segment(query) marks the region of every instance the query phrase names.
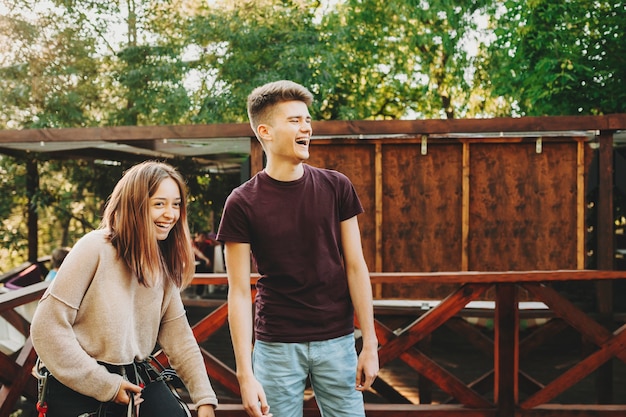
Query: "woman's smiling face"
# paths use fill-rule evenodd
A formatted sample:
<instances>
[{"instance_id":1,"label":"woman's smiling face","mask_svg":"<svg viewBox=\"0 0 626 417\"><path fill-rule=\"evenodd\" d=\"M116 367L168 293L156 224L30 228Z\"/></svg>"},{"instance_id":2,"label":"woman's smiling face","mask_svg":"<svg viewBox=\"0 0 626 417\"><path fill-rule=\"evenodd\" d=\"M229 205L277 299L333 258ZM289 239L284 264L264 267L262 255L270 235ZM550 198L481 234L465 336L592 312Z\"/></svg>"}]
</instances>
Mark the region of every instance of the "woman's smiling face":
<instances>
[{"instance_id":1,"label":"woman's smiling face","mask_svg":"<svg viewBox=\"0 0 626 417\"><path fill-rule=\"evenodd\" d=\"M171 178L167 178L160 183L155 192L150 198L150 215L151 219L155 225L156 234L158 240L162 240L166 239L169 233L180 217L181 201L181 197L179 188L176 182Z\"/></svg>"}]
</instances>

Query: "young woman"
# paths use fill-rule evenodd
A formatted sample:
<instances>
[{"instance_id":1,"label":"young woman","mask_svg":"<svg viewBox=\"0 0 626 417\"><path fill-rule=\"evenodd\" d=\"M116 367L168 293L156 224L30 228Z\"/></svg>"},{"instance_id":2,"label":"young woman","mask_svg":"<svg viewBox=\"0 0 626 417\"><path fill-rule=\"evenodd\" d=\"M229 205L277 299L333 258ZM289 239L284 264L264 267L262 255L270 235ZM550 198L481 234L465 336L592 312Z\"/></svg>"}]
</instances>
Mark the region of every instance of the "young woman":
<instances>
[{"instance_id":1,"label":"young woman","mask_svg":"<svg viewBox=\"0 0 626 417\"><path fill-rule=\"evenodd\" d=\"M167 164L149 161L136 165L128 170L117 184L107 202L100 228L85 235L75 244L59 269L57 276L41 299L32 322L31 333L33 344L40 359L51 374L47 386L48 417L89 415L104 408L107 416L125 416L131 395L141 404L141 389L134 370L143 366L158 344L167 355L170 363L187 387L200 417L213 417L217 399L206 372L200 350L189 325L180 296L180 289L189 283L193 276L194 259L187 219L185 182L176 170Z\"/></svg>"}]
</instances>

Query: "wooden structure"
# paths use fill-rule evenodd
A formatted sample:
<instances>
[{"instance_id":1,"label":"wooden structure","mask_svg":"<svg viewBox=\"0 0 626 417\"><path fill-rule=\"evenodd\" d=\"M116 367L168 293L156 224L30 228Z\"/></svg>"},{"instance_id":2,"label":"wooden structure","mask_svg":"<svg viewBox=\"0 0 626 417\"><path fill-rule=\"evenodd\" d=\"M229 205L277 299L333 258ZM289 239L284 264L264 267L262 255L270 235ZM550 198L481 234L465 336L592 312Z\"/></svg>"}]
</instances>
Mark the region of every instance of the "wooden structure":
<instances>
[{"instance_id":1,"label":"wooden structure","mask_svg":"<svg viewBox=\"0 0 626 417\"><path fill-rule=\"evenodd\" d=\"M590 154L587 136L493 137L475 139L471 137L434 137L430 136L409 139L353 140L349 142L330 139L314 145L310 163L340 170L353 179L367 211L360 217L366 257L375 270L385 272L420 271L494 271L548 269L581 269L585 267L585 177ZM438 283L432 283L426 288L411 286L378 288L377 297L403 297L442 298L450 288L440 289Z\"/></svg>"},{"instance_id":2,"label":"wooden structure","mask_svg":"<svg viewBox=\"0 0 626 417\"><path fill-rule=\"evenodd\" d=\"M392 417L400 416L479 417L616 417L626 415L626 404L558 404L550 401L613 358L626 362L626 324L613 331L606 328L551 288L551 284L569 280L609 280L626 278L626 271L561 270L557 271L410 273L371 273L372 285L425 282L459 286L432 309L419 312L416 319L400 329L389 329L376 311L376 331L380 343L379 356L382 367L398 358L449 395L452 401L440 404L411 404L407 401L392 402L402 396L382 378L377 379L373 388L391 400L386 404L366 404L367 416ZM520 366L520 357L531 357L546 333L557 333L569 325L595 346L594 351L564 371L552 381L540 382ZM476 380L467 382L446 369L419 347L419 343L443 325L451 327L491 358L493 366ZM24 396L32 401L36 398L35 382L31 371L37 357L28 338L23 347L13 356L0 354L0 417L8 417L19 397ZM492 339L456 317L467 304L479 298L492 287L495 291L494 330ZM530 292L548 307L554 318L520 341L520 312L517 301L520 288ZM0 315L16 320L14 309L18 306L38 299L49 283L41 282L0 296ZM214 383L225 387L237 397L239 390L234 371L208 351L203 349L206 368ZM194 333L199 343L206 341L227 323L227 305L225 301L193 326ZM218 409L217 416L244 417L246 413L240 404L224 404ZM195 284L226 284L225 274L205 274L196 276ZM320 416L313 397L305 401L305 416ZM22 326L24 333L28 335L27 327ZM253 275L251 285L256 281Z\"/></svg>"},{"instance_id":3,"label":"wooden structure","mask_svg":"<svg viewBox=\"0 0 626 417\"><path fill-rule=\"evenodd\" d=\"M614 133L626 130L626 113L617 115L446 120L344 121L314 122L310 164L341 170L352 179L367 211L360 218L366 260L371 270L377 272L569 269L596 268L613 270L613 155ZM29 162L30 176L37 177L35 160L39 156L47 158L97 158L134 160L175 157L228 159L228 146L249 150L249 160L241 167L251 175L263 168L262 150L247 124L230 124L178 126L158 126L0 131L0 152L25 157ZM376 288L379 297L404 297L422 291L424 296L440 297L448 289L406 287L394 294L384 287ZM31 263L37 259L37 222L30 222ZM598 247L586 248L590 232L595 235ZM589 232L586 216L598 218L597 225ZM597 172L591 172L593 155L597 157Z\"/></svg>"},{"instance_id":4,"label":"wooden structure","mask_svg":"<svg viewBox=\"0 0 626 417\"><path fill-rule=\"evenodd\" d=\"M562 405L550 403L559 392L595 370L610 376L605 367L612 357L625 361L623 327L613 328L612 281L626 278L626 272L614 271L613 166L614 134L626 130L626 114L600 116L512 118L473 120L347 121L315 122L310 164L339 170L351 177L367 211L360 218L364 249L377 299L442 300L436 307L425 312L418 308L414 322L393 331L376 317L382 365L398 358L450 395L458 404L416 405L395 403L368 405L368 416L438 416L505 417L544 416L614 417L626 415L626 406L608 404L607 398L598 398L603 405ZM90 147L88 142L108 143L106 158L124 158L131 146L134 159L153 158L168 150L172 156L198 157L189 148L177 154L173 144L178 140L209 144L219 140L245 141L249 148L249 173L263 169L263 153L247 124L0 131L0 152L20 156L29 155L30 175L36 175L36 154L63 145L63 157L92 158L103 153ZM493 368L478 380L465 384L418 349L418 343L442 325L453 326L460 334L473 335L472 330L454 319L469 302L484 299L495 300L495 308L489 312L496 322L493 341L475 334L469 339L493 355ZM551 319L539 332L554 332L567 324L596 346L594 352L550 383L539 383L521 369L519 360L542 340L541 333L523 342L518 335L520 314L517 301L533 299L547 304ZM29 372L36 357L28 340L15 356L0 355L0 417L5 417L19 395L33 396L33 382ZM550 283L592 281L597 287L599 316L583 311L552 289ZM45 287L44 282L0 296L0 313L16 321L14 307L38 299ZM238 390L233 371L204 351L205 361L210 377L236 394ZM205 341L226 323L226 305L220 306L193 328L199 341ZM217 415L245 416L240 405L224 405ZM30 222L31 257L36 260L36 223ZM225 283L223 276L197 277L197 283ZM375 388L396 398L392 388L381 379ZM307 403L306 416L319 415L313 403Z\"/></svg>"}]
</instances>

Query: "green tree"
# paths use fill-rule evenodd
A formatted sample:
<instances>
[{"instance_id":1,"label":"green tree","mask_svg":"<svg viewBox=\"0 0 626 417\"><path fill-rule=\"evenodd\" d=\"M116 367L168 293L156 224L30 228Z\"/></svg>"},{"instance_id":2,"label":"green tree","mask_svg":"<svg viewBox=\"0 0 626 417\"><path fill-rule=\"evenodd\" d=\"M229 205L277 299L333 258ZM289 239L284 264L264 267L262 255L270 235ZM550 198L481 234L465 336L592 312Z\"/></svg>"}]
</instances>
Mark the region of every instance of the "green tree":
<instances>
[{"instance_id":1,"label":"green tree","mask_svg":"<svg viewBox=\"0 0 626 417\"><path fill-rule=\"evenodd\" d=\"M626 109L626 44L623 39L626 17L626 3L622 1L599 1L583 0L560 2L542 0L510 1L495 3L492 11L496 37L484 62L490 75L490 85L494 94L515 103L522 115L553 115L604 114L622 112Z\"/></svg>"},{"instance_id":2,"label":"green tree","mask_svg":"<svg viewBox=\"0 0 626 417\"><path fill-rule=\"evenodd\" d=\"M189 63L197 80L197 86L193 92L194 102L192 121L196 123L241 122L246 120L246 97L253 88L271 80L286 78L311 86L313 78L312 59L317 53L318 43L318 32L314 22L316 3L301 1L249 1L224 2L214 6L207 6L189 21L188 46L196 48L195 59Z\"/></svg>"},{"instance_id":3,"label":"green tree","mask_svg":"<svg viewBox=\"0 0 626 417\"><path fill-rule=\"evenodd\" d=\"M84 35L80 22L64 19L62 9L53 7L41 10L34 1L19 1L10 3L9 15L1 17L0 54L0 104L3 110L0 114L0 128L42 128L91 126L97 122L97 115L101 113L99 95L99 60L95 58L95 41ZM84 190L81 182L69 182L83 174L78 162L48 163L45 156L33 153L25 156L4 157L0 158L0 169L3 173L2 188L2 228L0 238L6 251L2 260L8 260L10 267L27 260L27 239L26 220L30 209L40 217L40 254L46 254L55 246L70 240L75 229L71 221L74 209L70 203L70 189ZM39 189L28 190L26 184L26 166L33 160L39 174ZM88 207L88 201L80 199L83 208Z\"/></svg>"},{"instance_id":4,"label":"green tree","mask_svg":"<svg viewBox=\"0 0 626 417\"><path fill-rule=\"evenodd\" d=\"M476 29L475 15L481 12L485 2L477 1L427 3L410 0L367 1L347 0L329 7L320 2L290 1L238 1L227 7L223 4L207 8L192 21L190 43L201 49L195 68L204 78L198 93L200 98L198 114L194 121L211 122L245 121L244 105L247 94L255 87L270 80L288 78L310 87L317 97L313 112L316 119L331 120L344 119L397 119L411 116L452 118L472 114L470 79L466 75L472 64L472 57L467 54L466 42L470 33Z\"/></svg>"},{"instance_id":5,"label":"green tree","mask_svg":"<svg viewBox=\"0 0 626 417\"><path fill-rule=\"evenodd\" d=\"M271 80L288 78L308 86L317 97L311 112L319 120L486 117L519 114L524 115L595 114L623 112L626 100L623 30L626 19L626 4L622 1L573 0L568 2L461 0L370 0L311 1L299 0L170 0L123 0L110 2L87 0L0 0L7 13L0 18L0 128L14 129L95 126L242 122L246 120L245 100L252 88ZM23 154L0 158L3 197L0 206L3 222L2 241L19 252L24 249L23 209L30 201L40 214L42 247L67 240L96 224L102 202L130 161L120 161L118 166L103 166L91 161L67 161L32 152L39 162L40 191L28 197L23 176L27 160ZM226 194L241 180L235 175L206 171L199 161L174 161L189 179L192 228L214 228ZM482 46L475 55L469 45L480 29L478 23L483 15L492 17Z\"/></svg>"},{"instance_id":6,"label":"green tree","mask_svg":"<svg viewBox=\"0 0 626 417\"><path fill-rule=\"evenodd\" d=\"M52 7L38 10L36 1L19 0L7 6L10 13L0 19L2 42L0 70L0 103L4 104L0 117L0 127L18 128L71 127L105 124L174 124L187 122L190 104L183 82L187 68L180 56L184 47L177 39L163 2L139 1L132 0L125 2L55 1ZM27 260L27 232L24 220L28 215L27 208L37 211L39 220L39 255L48 254L56 246L73 244L82 234L98 226L102 205L119 177L132 161L119 161L119 165L102 165L93 160L73 161L41 153L33 153L27 157L38 161L39 188L30 195L26 187L26 159L22 156L0 158L3 198L0 206L3 222L0 238L6 251L3 255L3 270ZM224 192L214 190L238 185L230 176L202 172L199 166L178 161L170 161L184 168L191 184L192 200L190 217L201 228L211 228L214 201L222 201ZM168 2L171 11L179 5ZM196 172L186 169L192 166L198 168Z\"/></svg>"},{"instance_id":7,"label":"green tree","mask_svg":"<svg viewBox=\"0 0 626 417\"><path fill-rule=\"evenodd\" d=\"M377 118L396 119L409 117L453 118L471 115L470 99L472 88L466 75L472 68L472 57L468 54L466 41L477 28L475 18L485 5L485 1L450 1L428 2L412 0L364 1L348 0L323 17L323 29L326 49L324 55L317 58L319 68L318 77L321 93L327 104L321 109L325 119Z\"/></svg>"},{"instance_id":8,"label":"green tree","mask_svg":"<svg viewBox=\"0 0 626 417\"><path fill-rule=\"evenodd\" d=\"M24 252L27 246L25 225L24 224L25 212L28 205L28 200L24 192L19 192L25 189L26 170L23 164L18 164L13 158L5 156L0 156L0 196L0 210L2 222L2 226L0 229L0 259L4 260L0 267L0 271L4 271L9 268L18 265L26 260Z\"/></svg>"},{"instance_id":9,"label":"green tree","mask_svg":"<svg viewBox=\"0 0 626 417\"><path fill-rule=\"evenodd\" d=\"M19 128L33 128L93 125L93 113L98 106L98 62L93 59L94 47L92 39L82 36L80 27L67 22L61 18L62 14L56 9L51 9L49 13L27 13L28 8L9 16L3 16L0 22L2 29L0 40L0 100L3 110L0 114L0 127Z\"/></svg>"}]
</instances>

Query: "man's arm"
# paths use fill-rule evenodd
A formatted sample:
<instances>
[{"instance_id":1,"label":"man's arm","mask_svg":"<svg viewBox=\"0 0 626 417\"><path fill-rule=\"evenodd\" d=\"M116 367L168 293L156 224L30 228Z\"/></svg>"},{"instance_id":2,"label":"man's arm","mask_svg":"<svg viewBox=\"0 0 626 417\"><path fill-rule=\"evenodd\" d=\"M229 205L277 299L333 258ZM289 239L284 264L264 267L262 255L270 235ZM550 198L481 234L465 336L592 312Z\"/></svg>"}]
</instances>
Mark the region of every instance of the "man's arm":
<instances>
[{"instance_id":1,"label":"man's arm","mask_svg":"<svg viewBox=\"0 0 626 417\"><path fill-rule=\"evenodd\" d=\"M269 410L263 389L254 376L251 357L252 347L252 331L253 325L250 280L250 245L246 243L226 242L225 247L225 261L229 285L228 296L228 315L231 337L236 363L236 371L241 391L242 403L248 414L252 417L260 417L268 415Z\"/></svg>"},{"instance_id":2,"label":"man's arm","mask_svg":"<svg viewBox=\"0 0 626 417\"><path fill-rule=\"evenodd\" d=\"M341 223L341 237L349 289L352 300L362 335L363 347L358 359L356 386L357 390L364 391L368 389L376 378L379 369L378 352L378 343L374 327L372 291L368 268L363 255L360 233L357 217L355 216Z\"/></svg>"}]
</instances>

